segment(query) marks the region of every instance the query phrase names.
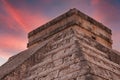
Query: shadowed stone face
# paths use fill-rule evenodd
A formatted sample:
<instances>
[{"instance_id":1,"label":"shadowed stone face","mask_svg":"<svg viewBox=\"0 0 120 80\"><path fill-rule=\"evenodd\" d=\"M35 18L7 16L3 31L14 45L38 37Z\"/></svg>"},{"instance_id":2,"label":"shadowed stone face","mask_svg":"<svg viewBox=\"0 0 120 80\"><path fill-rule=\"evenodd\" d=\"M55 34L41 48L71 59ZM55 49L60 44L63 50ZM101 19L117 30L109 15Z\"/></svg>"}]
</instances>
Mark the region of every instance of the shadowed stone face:
<instances>
[{"instance_id":1,"label":"shadowed stone face","mask_svg":"<svg viewBox=\"0 0 120 80\"><path fill-rule=\"evenodd\" d=\"M111 34L111 30L106 27L100 23L91 18L86 15L75 9L73 9L58 17L46 24L30 32L28 36L29 38L28 49L10 58L7 63L0 67L0 80L120 80L120 53L116 51L112 50L111 46L112 46Z\"/></svg>"}]
</instances>

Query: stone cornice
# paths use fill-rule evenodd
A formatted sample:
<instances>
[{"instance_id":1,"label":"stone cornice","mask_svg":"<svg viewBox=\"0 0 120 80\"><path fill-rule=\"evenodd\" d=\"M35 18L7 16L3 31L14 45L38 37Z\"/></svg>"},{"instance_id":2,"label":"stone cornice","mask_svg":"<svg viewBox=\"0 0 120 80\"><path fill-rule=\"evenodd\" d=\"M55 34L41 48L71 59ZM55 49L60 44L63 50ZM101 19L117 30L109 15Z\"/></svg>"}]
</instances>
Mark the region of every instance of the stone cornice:
<instances>
[{"instance_id":1,"label":"stone cornice","mask_svg":"<svg viewBox=\"0 0 120 80\"><path fill-rule=\"evenodd\" d=\"M88 44L86 45L91 45L91 47L93 47L99 50L99 51L103 51L102 52L107 54L109 56L109 60L119 65L120 65L120 60L119 62L120 56L120 52L114 50L107 47L106 47L98 42L94 40L93 40L89 37L85 35L83 37L77 36L76 36L79 42L84 43Z\"/></svg>"},{"instance_id":2,"label":"stone cornice","mask_svg":"<svg viewBox=\"0 0 120 80\"><path fill-rule=\"evenodd\" d=\"M73 15L77 15L86 20L92 24L96 25L100 28L104 30L110 34L111 34L111 30L102 24L98 22L92 18L83 13L78 10L74 8L75 9L71 9L67 12L60 16L45 24L30 32L29 31L28 37L30 37L37 34L37 33L42 31L43 30L44 30L53 25L64 19L69 17Z\"/></svg>"},{"instance_id":3,"label":"stone cornice","mask_svg":"<svg viewBox=\"0 0 120 80\"><path fill-rule=\"evenodd\" d=\"M44 41L48 38L57 33L65 29L74 25L78 25L79 24L75 21L70 21L72 22L69 22L66 24L57 28L54 30L50 32L49 33L48 35L44 35L41 37L34 40L33 41L28 43L27 47L28 47L38 42L40 42Z\"/></svg>"},{"instance_id":4,"label":"stone cornice","mask_svg":"<svg viewBox=\"0 0 120 80\"><path fill-rule=\"evenodd\" d=\"M76 25L81 26L81 23L77 21L71 21L65 24L66 25L61 26L50 32L49 33L49 34L44 35L40 37L39 37L31 42L30 41L27 45L27 47L31 47L30 46L39 42L45 41L47 39L55 34L56 34L61 31L72 26ZM106 37L101 34L100 37L101 37L107 41L111 43L111 40L110 39ZM98 36L99 36L99 35L98 34Z\"/></svg>"}]
</instances>

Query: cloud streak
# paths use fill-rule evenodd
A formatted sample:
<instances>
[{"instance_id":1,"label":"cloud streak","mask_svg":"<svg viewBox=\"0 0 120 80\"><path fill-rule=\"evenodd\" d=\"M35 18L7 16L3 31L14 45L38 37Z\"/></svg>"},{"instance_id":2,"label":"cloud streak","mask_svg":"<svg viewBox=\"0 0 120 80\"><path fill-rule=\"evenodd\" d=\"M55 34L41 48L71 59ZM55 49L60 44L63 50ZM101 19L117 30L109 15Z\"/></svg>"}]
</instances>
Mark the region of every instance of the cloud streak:
<instances>
[{"instance_id":1,"label":"cloud streak","mask_svg":"<svg viewBox=\"0 0 120 80\"><path fill-rule=\"evenodd\" d=\"M23 38L18 37L20 36L7 35L1 36L3 38L1 39L0 40L0 45L1 43L0 48L3 48L13 50L21 50L25 48L26 46L26 40ZM5 37L4 38L4 36L5 36Z\"/></svg>"},{"instance_id":2,"label":"cloud streak","mask_svg":"<svg viewBox=\"0 0 120 80\"><path fill-rule=\"evenodd\" d=\"M120 7L117 7L106 0L91 0L91 4L94 6L94 10L93 17L102 22L110 26L112 24L115 22L118 22L116 21L120 20L120 16L117 15L120 14L120 10L118 10Z\"/></svg>"},{"instance_id":3,"label":"cloud streak","mask_svg":"<svg viewBox=\"0 0 120 80\"><path fill-rule=\"evenodd\" d=\"M7 16L0 14L0 22L1 20L0 24L1 22L1 27L2 27L6 28L5 27L11 30L18 31L19 29L13 25L15 25L15 24L13 20L8 16ZM4 26L5 24L7 26ZM3 26L2 26L2 25L3 25Z\"/></svg>"},{"instance_id":4,"label":"cloud streak","mask_svg":"<svg viewBox=\"0 0 120 80\"><path fill-rule=\"evenodd\" d=\"M6 0L2 0L2 2L4 5L6 9L6 10L10 15L19 25L17 26L21 26L20 27L23 31L28 32L31 30L32 30L33 27L43 24L46 20L47 22L47 18L45 16L38 14L40 15L36 14L38 15L28 13L31 12L25 9L24 11L24 9L20 10L19 8L19 10L17 9L13 6ZM12 28L14 28L13 26ZM16 27L15 28L16 30Z\"/></svg>"},{"instance_id":5,"label":"cloud streak","mask_svg":"<svg viewBox=\"0 0 120 80\"><path fill-rule=\"evenodd\" d=\"M12 7L12 4L11 6L7 0L2 0L3 4L5 5L6 9L8 12L9 14L10 12L10 14L13 18L13 20L14 18L16 22L17 21L24 30L26 33L28 30L28 28L26 27L28 27L24 22L20 16L17 10Z\"/></svg>"}]
</instances>

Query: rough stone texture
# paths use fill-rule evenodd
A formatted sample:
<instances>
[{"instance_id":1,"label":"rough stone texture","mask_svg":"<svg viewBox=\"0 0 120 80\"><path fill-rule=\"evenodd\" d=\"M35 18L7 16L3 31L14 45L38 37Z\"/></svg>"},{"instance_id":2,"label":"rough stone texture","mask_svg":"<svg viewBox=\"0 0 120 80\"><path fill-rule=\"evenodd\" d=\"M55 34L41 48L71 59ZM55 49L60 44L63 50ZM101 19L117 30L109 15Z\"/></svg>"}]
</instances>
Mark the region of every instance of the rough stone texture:
<instances>
[{"instance_id":1,"label":"rough stone texture","mask_svg":"<svg viewBox=\"0 0 120 80\"><path fill-rule=\"evenodd\" d=\"M6 63L0 67L0 80L120 80L120 53L116 51L111 48L112 44L111 35L111 30L104 26L100 23L91 18L86 15L75 9L71 9L71 10L64 14L58 17L46 24L29 33L28 37L29 37L28 49L10 58L7 63Z\"/></svg>"},{"instance_id":2,"label":"rough stone texture","mask_svg":"<svg viewBox=\"0 0 120 80\"><path fill-rule=\"evenodd\" d=\"M87 34L89 36L93 37L93 38L98 40L95 40L107 47L111 48L112 44L111 35L111 30L104 26L100 23L96 21L88 16L75 9L71 9L71 10L64 14L58 17L42 26L32 31L28 34L29 40L28 47L31 47L38 44L39 43L40 43L47 39L53 35L71 26L76 25L80 27L79 33L80 31L83 34Z\"/></svg>"}]
</instances>

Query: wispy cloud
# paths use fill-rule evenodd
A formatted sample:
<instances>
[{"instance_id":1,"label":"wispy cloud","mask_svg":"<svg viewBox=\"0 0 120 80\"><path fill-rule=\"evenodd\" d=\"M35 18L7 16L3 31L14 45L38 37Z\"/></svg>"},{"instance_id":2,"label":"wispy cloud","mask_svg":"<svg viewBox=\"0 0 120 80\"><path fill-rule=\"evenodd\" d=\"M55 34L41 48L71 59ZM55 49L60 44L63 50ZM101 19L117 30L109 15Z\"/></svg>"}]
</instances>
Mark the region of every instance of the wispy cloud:
<instances>
[{"instance_id":1,"label":"wispy cloud","mask_svg":"<svg viewBox=\"0 0 120 80\"><path fill-rule=\"evenodd\" d=\"M28 31L27 27L28 27L21 18L16 9L13 8L12 5L9 4L7 0L2 0L3 3L6 8L6 9L8 12L13 18L13 20L14 18L16 22L17 21L26 32Z\"/></svg>"},{"instance_id":2,"label":"wispy cloud","mask_svg":"<svg viewBox=\"0 0 120 80\"><path fill-rule=\"evenodd\" d=\"M1 1L3 4L5 11L8 13L7 16L3 14L0 14L0 22L1 20L0 25L1 25L0 30L1 28L0 33L1 33L0 36L1 37L0 42L0 57L8 59L7 58L15 54L17 54L17 52L22 50L26 49L27 41L27 33L33 29L39 26L47 21L47 18L43 15L39 13L34 14L34 11L33 14L31 10L23 9L18 9L8 2L8 0L1 0ZM8 32L8 31L12 31L13 32ZM22 32L23 34L21 37ZM26 38L25 36L26 34Z\"/></svg>"},{"instance_id":3,"label":"wispy cloud","mask_svg":"<svg viewBox=\"0 0 120 80\"><path fill-rule=\"evenodd\" d=\"M3 26L1 25L4 25L4 29L6 27L11 30L18 31L20 29L14 25L16 25L16 24L14 20L12 20L10 16L7 16L0 14L0 22L1 20L0 24L2 28ZM5 25L6 25L6 26L5 27Z\"/></svg>"},{"instance_id":4,"label":"wispy cloud","mask_svg":"<svg viewBox=\"0 0 120 80\"><path fill-rule=\"evenodd\" d=\"M2 0L3 3L6 9L11 16L20 26L25 32L29 32L33 26L38 26L38 23L40 26L40 24L45 22L46 20L46 18L39 14L39 16L34 14L30 14L29 11L30 10L23 10L25 9L21 10L20 9L18 10L13 6L6 0ZM23 14L23 16L20 15Z\"/></svg>"},{"instance_id":5,"label":"wispy cloud","mask_svg":"<svg viewBox=\"0 0 120 80\"><path fill-rule=\"evenodd\" d=\"M118 10L120 7L117 7L109 2L110 1L104 0L91 0L91 4L94 6L94 10L93 17L97 19L98 20L99 20L104 23L108 25L114 24L114 22L118 22L116 21L120 20L120 16L117 15L120 14L120 10Z\"/></svg>"},{"instance_id":6,"label":"wispy cloud","mask_svg":"<svg viewBox=\"0 0 120 80\"><path fill-rule=\"evenodd\" d=\"M95 5L100 3L100 0L91 0L92 5Z\"/></svg>"},{"instance_id":7,"label":"wispy cloud","mask_svg":"<svg viewBox=\"0 0 120 80\"><path fill-rule=\"evenodd\" d=\"M2 48L14 50L21 50L25 48L26 47L26 43L27 43L25 39L24 38L20 38L19 36L8 35L4 35L0 37L2 37L0 40L0 48ZM4 38L4 36L5 36L5 37Z\"/></svg>"}]
</instances>

